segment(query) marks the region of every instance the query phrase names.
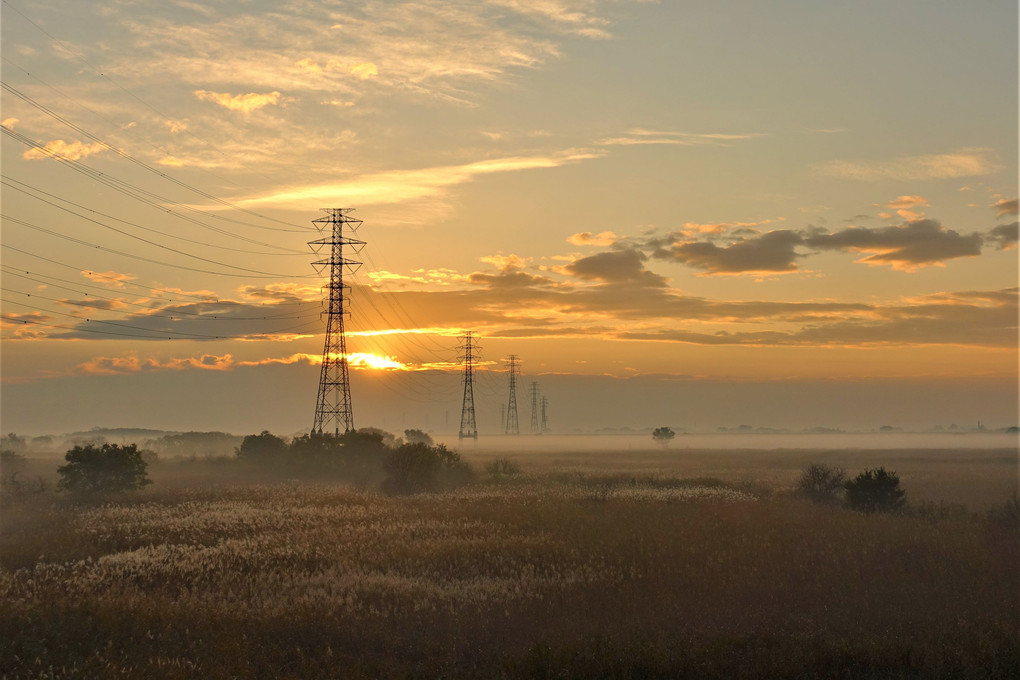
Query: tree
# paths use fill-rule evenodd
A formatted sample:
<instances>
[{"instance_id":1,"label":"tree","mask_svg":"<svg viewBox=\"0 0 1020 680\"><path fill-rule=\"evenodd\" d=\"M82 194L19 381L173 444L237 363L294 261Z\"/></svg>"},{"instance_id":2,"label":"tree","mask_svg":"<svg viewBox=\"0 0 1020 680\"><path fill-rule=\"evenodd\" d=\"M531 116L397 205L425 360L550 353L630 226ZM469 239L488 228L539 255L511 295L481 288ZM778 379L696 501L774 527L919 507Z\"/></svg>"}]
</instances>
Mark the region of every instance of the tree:
<instances>
[{"instance_id":1,"label":"tree","mask_svg":"<svg viewBox=\"0 0 1020 680\"><path fill-rule=\"evenodd\" d=\"M404 432L406 442L410 444L422 443L428 446L434 446L434 441L430 435L419 429L407 429Z\"/></svg>"},{"instance_id":2,"label":"tree","mask_svg":"<svg viewBox=\"0 0 1020 680\"><path fill-rule=\"evenodd\" d=\"M265 430L257 435L246 435L241 444L236 450L237 457L243 460L262 462L279 459L287 450L287 444L283 439L272 434Z\"/></svg>"},{"instance_id":3,"label":"tree","mask_svg":"<svg viewBox=\"0 0 1020 680\"><path fill-rule=\"evenodd\" d=\"M390 494L408 494L437 491L467 482L473 476L470 468L456 452L447 450L444 445L430 446L423 443L404 444L387 455L384 465L386 476L382 486L383 491Z\"/></svg>"},{"instance_id":4,"label":"tree","mask_svg":"<svg viewBox=\"0 0 1020 680\"><path fill-rule=\"evenodd\" d=\"M853 509L868 513L879 512L889 512L901 509L905 504L905 491L899 488L900 481L897 475L882 468L870 469L860 474L853 480L845 483L847 505Z\"/></svg>"},{"instance_id":5,"label":"tree","mask_svg":"<svg viewBox=\"0 0 1020 680\"><path fill-rule=\"evenodd\" d=\"M26 441L24 437L19 436L12 432L9 433L0 440L0 449L13 452L14 453L23 453L26 448Z\"/></svg>"},{"instance_id":6,"label":"tree","mask_svg":"<svg viewBox=\"0 0 1020 680\"><path fill-rule=\"evenodd\" d=\"M58 468L59 476L58 489L82 495L101 495L135 490L152 483L147 474L147 464L135 444L121 446L116 444L105 443L100 445L75 446L65 454L66 464Z\"/></svg>"},{"instance_id":7,"label":"tree","mask_svg":"<svg viewBox=\"0 0 1020 680\"><path fill-rule=\"evenodd\" d=\"M655 441L664 447L675 437L675 433L670 427L658 427L653 432L652 436Z\"/></svg>"},{"instance_id":8,"label":"tree","mask_svg":"<svg viewBox=\"0 0 1020 680\"><path fill-rule=\"evenodd\" d=\"M815 502L822 503L835 503L839 501L848 480L845 472L842 468L829 466L824 464L816 463L805 468L797 485L796 489L799 494Z\"/></svg>"}]
</instances>

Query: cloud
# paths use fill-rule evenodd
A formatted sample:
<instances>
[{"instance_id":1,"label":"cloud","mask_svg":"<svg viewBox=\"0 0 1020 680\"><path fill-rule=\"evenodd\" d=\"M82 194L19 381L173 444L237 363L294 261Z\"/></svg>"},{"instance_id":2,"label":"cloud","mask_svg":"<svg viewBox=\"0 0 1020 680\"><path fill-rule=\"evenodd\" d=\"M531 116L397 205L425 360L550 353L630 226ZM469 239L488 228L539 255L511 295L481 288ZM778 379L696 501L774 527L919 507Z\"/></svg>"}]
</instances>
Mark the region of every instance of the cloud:
<instances>
[{"instance_id":1,"label":"cloud","mask_svg":"<svg viewBox=\"0 0 1020 680\"><path fill-rule=\"evenodd\" d=\"M178 302L155 299L148 301L152 307L116 318L83 319L75 323L73 329L56 331L47 336L53 339L121 339L121 333L131 336L134 341L177 339L197 341L209 341L230 339L239 340L287 341L319 333L323 330L320 318L321 298L306 301L292 298L279 291L274 298L273 291L245 290L247 298L266 302L241 302L219 299L194 302ZM91 303L84 303L90 307L98 306Z\"/></svg>"},{"instance_id":2,"label":"cloud","mask_svg":"<svg viewBox=\"0 0 1020 680\"><path fill-rule=\"evenodd\" d=\"M65 298L57 301L58 304L69 306L73 308L84 308L108 311L122 309L128 305L119 299L91 298L77 299L77 300Z\"/></svg>"},{"instance_id":3,"label":"cloud","mask_svg":"<svg viewBox=\"0 0 1020 680\"><path fill-rule=\"evenodd\" d=\"M947 179L991 174L1000 169L991 150L982 148L975 149L962 149L951 153L901 157L889 161L855 162L838 160L816 165L816 170L822 174L842 178L871 181L884 180L916 180Z\"/></svg>"},{"instance_id":4,"label":"cloud","mask_svg":"<svg viewBox=\"0 0 1020 680\"><path fill-rule=\"evenodd\" d=\"M567 238L567 242L576 245L605 246L609 246L616 242L619 238L616 234L611 231L602 232L595 234L589 231L572 234Z\"/></svg>"},{"instance_id":5,"label":"cloud","mask_svg":"<svg viewBox=\"0 0 1020 680\"><path fill-rule=\"evenodd\" d=\"M794 248L804 242L801 234L788 230L778 230L747 238L743 238L724 247L708 242L677 242L656 248L651 255L655 258L677 262L703 270L710 275L780 273L797 271L796 260L801 257Z\"/></svg>"},{"instance_id":6,"label":"cloud","mask_svg":"<svg viewBox=\"0 0 1020 680\"><path fill-rule=\"evenodd\" d=\"M1007 215L1014 215L1018 214L1018 199L1001 199L991 206L997 209L997 218Z\"/></svg>"},{"instance_id":7,"label":"cloud","mask_svg":"<svg viewBox=\"0 0 1020 680\"><path fill-rule=\"evenodd\" d=\"M1000 225L991 230L985 240L996 246L997 250L1002 250L1016 248L1018 241L1018 222L1014 222L1010 224Z\"/></svg>"},{"instance_id":8,"label":"cloud","mask_svg":"<svg viewBox=\"0 0 1020 680\"><path fill-rule=\"evenodd\" d=\"M901 195L896 199L884 204L873 204L878 207L883 207L895 210L895 213L883 212L879 213L879 217L886 219L892 219L897 216L903 219L913 221L924 217L924 212L919 210L914 210L914 208L929 206L928 200L921 196L917 195Z\"/></svg>"},{"instance_id":9,"label":"cloud","mask_svg":"<svg viewBox=\"0 0 1020 680\"><path fill-rule=\"evenodd\" d=\"M337 59L329 59L321 63L312 58L304 58L294 63L303 71L312 74L337 73L350 74L361 80L366 80L379 74L379 70L375 63L367 62L350 63Z\"/></svg>"},{"instance_id":10,"label":"cloud","mask_svg":"<svg viewBox=\"0 0 1020 680\"><path fill-rule=\"evenodd\" d=\"M534 16L541 20L557 25L567 32L593 39L606 39L611 37L610 33L604 28L609 22L603 18L590 14L588 8L595 3L583 0L489 0L490 4L508 8L523 14Z\"/></svg>"},{"instance_id":11,"label":"cloud","mask_svg":"<svg viewBox=\"0 0 1020 680\"><path fill-rule=\"evenodd\" d=\"M193 95L201 101L209 101L233 111L239 111L246 114L269 105L282 105L294 101L292 98L282 97L280 93L276 91L268 93L251 93L239 95L232 95L228 93L220 93L203 90L195 90Z\"/></svg>"},{"instance_id":12,"label":"cloud","mask_svg":"<svg viewBox=\"0 0 1020 680\"><path fill-rule=\"evenodd\" d=\"M3 119L0 123L0 127L1 126L8 129L13 130L15 126L19 122L19 119L12 117Z\"/></svg>"},{"instance_id":13,"label":"cloud","mask_svg":"<svg viewBox=\"0 0 1020 680\"><path fill-rule=\"evenodd\" d=\"M606 283L627 284L648 287L664 287L668 284L665 278L646 269L643 264L647 256L636 250L621 250L600 253L577 259L561 268L561 271L581 279Z\"/></svg>"},{"instance_id":14,"label":"cloud","mask_svg":"<svg viewBox=\"0 0 1020 680\"><path fill-rule=\"evenodd\" d=\"M569 150L544 156L521 156L492 159L454 166L443 166L413 170L397 170L363 175L345 182L315 185L295 186L269 195L233 200L237 204L246 207L267 205L305 209L309 203L325 205L377 205L440 197L452 187L469 182L480 176L504 172L554 168L567 164L600 157L602 153L580 150Z\"/></svg>"},{"instance_id":15,"label":"cloud","mask_svg":"<svg viewBox=\"0 0 1020 680\"><path fill-rule=\"evenodd\" d=\"M902 195L886 204L875 204L894 209L898 209L919 207L925 207L929 205L928 199L918 195Z\"/></svg>"},{"instance_id":16,"label":"cloud","mask_svg":"<svg viewBox=\"0 0 1020 680\"><path fill-rule=\"evenodd\" d=\"M106 284L113 288L122 289L125 282L134 281L137 277L133 275L121 273L110 270L103 272L96 272L85 270L78 272L84 277L89 280Z\"/></svg>"},{"instance_id":17,"label":"cloud","mask_svg":"<svg viewBox=\"0 0 1020 680\"><path fill-rule=\"evenodd\" d=\"M471 273L468 277L471 283L486 285L493 288L516 287L520 288L552 284L552 280L546 277L529 274L524 271L502 271L496 275L480 272Z\"/></svg>"},{"instance_id":18,"label":"cloud","mask_svg":"<svg viewBox=\"0 0 1020 680\"><path fill-rule=\"evenodd\" d=\"M871 265L887 265L902 271L912 271L924 266L941 265L947 260L979 255L982 241L980 234L962 236L957 232L943 227L938 221L931 219L911 221L903 225L881 228L869 228L851 227L835 233L814 233L803 239L806 245L817 249L872 253L857 261Z\"/></svg>"},{"instance_id":19,"label":"cloud","mask_svg":"<svg viewBox=\"0 0 1020 680\"><path fill-rule=\"evenodd\" d=\"M668 131L658 131L639 128L628 131L625 136L610 137L600 140L597 144L610 146L619 145L670 145L689 146L712 145L728 145L729 142L752 139L767 136L763 133L747 133L741 134L719 133L692 133Z\"/></svg>"},{"instance_id":20,"label":"cloud","mask_svg":"<svg viewBox=\"0 0 1020 680\"><path fill-rule=\"evenodd\" d=\"M188 120L164 120L164 125L174 136L188 129Z\"/></svg>"},{"instance_id":21,"label":"cloud","mask_svg":"<svg viewBox=\"0 0 1020 680\"><path fill-rule=\"evenodd\" d=\"M60 138L46 143L43 149L33 148L27 150L21 155L25 160L42 159L57 156L74 161L80 160L103 151L107 148L101 143L85 144L79 141L66 142Z\"/></svg>"},{"instance_id":22,"label":"cloud","mask_svg":"<svg viewBox=\"0 0 1020 680\"><path fill-rule=\"evenodd\" d=\"M156 358L141 358L134 354L126 356L118 357L96 357L77 366L74 372L78 374L91 375L110 375L162 371L176 371L190 369L212 370L221 371L229 370L233 365L233 360L230 354L220 356L208 354L204 354L198 357L176 358L163 360Z\"/></svg>"}]
</instances>

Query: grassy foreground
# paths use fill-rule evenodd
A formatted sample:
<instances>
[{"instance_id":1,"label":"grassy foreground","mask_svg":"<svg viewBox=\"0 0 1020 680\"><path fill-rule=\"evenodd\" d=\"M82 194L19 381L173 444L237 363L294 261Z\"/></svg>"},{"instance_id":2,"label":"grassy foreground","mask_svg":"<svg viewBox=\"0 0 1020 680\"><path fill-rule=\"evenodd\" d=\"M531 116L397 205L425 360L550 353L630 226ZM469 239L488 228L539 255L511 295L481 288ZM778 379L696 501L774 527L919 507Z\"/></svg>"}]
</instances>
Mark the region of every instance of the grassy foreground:
<instances>
[{"instance_id":1,"label":"grassy foreground","mask_svg":"<svg viewBox=\"0 0 1020 680\"><path fill-rule=\"evenodd\" d=\"M331 486L300 484L144 491L135 498L97 507L76 507L46 495L4 507L0 581L0 671L1 677L290 678L455 677L474 678L1011 678L1020 675L1017 565L1020 559L1016 529L973 517L869 516L715 483L674 479L594 480L577 475L481 484L443 495L393 498Z\"/></svg>"}]
</instances>

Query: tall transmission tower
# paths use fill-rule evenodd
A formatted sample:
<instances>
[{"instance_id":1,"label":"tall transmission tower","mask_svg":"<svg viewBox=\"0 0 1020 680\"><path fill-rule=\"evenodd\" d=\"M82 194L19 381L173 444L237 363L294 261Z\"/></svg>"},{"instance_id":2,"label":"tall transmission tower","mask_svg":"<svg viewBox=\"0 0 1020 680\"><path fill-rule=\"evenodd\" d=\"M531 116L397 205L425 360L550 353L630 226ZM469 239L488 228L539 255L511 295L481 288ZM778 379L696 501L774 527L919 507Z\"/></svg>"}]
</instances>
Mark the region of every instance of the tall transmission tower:
<instances>
[{"instance_id":1,"label":"tall transmission tower","mask_svg":"<svg viewBox=\"0 0 1020 680\"><path fill-rule=\"evenodd\" d=\"M538 412L539 394L539 383L533 380L530 384L531 408L531 417L530 430L533 435L539 433L539 416Z\"/></svg>"},{"instance_id":2,"label":"tall transmission tower","mask_svg":"<svg viewBox=\"0 0 1020 680\"><path fill-rule=\"evenodd\" d=\"M548 427L547 416L548 399L544 394L541 398L541 427L540 432L545 433L549 431Z\"/></svg>"},{"instance_id":3,"label":"tall transmission tower","mask_svg":"<svg viewBox=\"0 0 1020 680\"><path fill-rule=\"evenodd\" d=\"M511 434L515 435L519 434L519 428L516 389L516 378L519 373L519 357L516 355L510 355L506 360L508 369L509 381L509 394L507 408L507 414L505 428L505 434Z\"/></svg>"},{"instance_id":4,"label":"tall transmission tower","mask_svg":"<svg viewBox=\"0 0 1020 680\"><path fill-rule=\"evenodd\" d=\"M473 332L467 330L464 335L460 337L461 343L457 348L460 352L459 359L464 362L464 388L461 419L459 434L459 440L468 437L477 439L478 435L476 423L473 389L473 370L474 362L478 357L476 353L481 347L475 343Z\"/></svg>"},{"instance_id":5,"label":"tall transmission tower","mask_svg":"<svg viewBox=\"0 0 1020 680\"><path fill-rule=\"evenodd\" d=\"M344 322L344 317L349 315L350 286L344 284L344 272L354 273L361 263L344 257L343 250L346 245L355 253L359 253L366 243L351 237L363 221L350 216L351 208L323 208L326 215L312 221L321 234L329 234L308 244L317 255L325 246L329 249L327 258L311 263L319 274L329 269L327 320L315 415L312 434L338 434L354 431Z\"/></svg>"}]
</instances>

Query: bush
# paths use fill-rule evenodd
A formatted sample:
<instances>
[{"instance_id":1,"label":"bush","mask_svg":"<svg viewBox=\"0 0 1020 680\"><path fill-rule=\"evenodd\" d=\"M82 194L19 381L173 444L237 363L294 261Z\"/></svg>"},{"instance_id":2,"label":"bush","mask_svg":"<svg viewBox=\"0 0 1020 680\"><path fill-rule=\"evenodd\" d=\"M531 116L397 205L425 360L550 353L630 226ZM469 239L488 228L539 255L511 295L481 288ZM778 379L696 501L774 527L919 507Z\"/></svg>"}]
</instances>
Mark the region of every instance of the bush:
<instances>
[{"instance_id":1,"label":"bush","mask_svg":"<svg viewBox=\"0 0 1020 680\"><path fill-rule=\"evenodd\" d=\"M423 443L404 444L387 455L384 465L386 476L382 484L382 489L385 493L398 495L440 491L460 485L470 480L472 476L470 468L456 452L450 451L443 445L429 446Z\"/></svg>"},{"instance_id":2,"label":"bush","mask_svg":"<svg viewBox=\"0 0 1020 680\"><path fill-rule=\"evenodd\" d=\"M66 453L67 464L58 468L60 479L57 486L59 490L65 490L81 495L101 495L135 490L152 483L147 474L147 464L134 444L123 446L108 444L76 446Z\"/></svg>"},{"instance_id":3,"label":"bush","mask_svg":"<svg viewBox=\"0 0 1020 680\"><path fill-rule=\"evenodd\" d=\"M847 481L846 473L842 468L829 466L824 464L816 463L804 469L796 487L797 493L817 503L834 504L841 500Z\"/></svg>"},{"instance_id":4,"label":"bush","mask_svg":"<svg viewBox=\"0 0 1020 680\"><path fill-rule=\"evenodd\" d=\"M884 467L870 469L858 475L854 480L845 483L847 505L853 509L868 513L879 512L889 512L900 510L905 504L905 491L899 488L900 481L897 475L893 472L886 471Z\"/></svg>"}]
</instances>

